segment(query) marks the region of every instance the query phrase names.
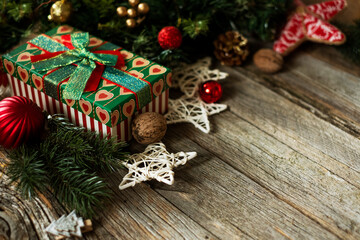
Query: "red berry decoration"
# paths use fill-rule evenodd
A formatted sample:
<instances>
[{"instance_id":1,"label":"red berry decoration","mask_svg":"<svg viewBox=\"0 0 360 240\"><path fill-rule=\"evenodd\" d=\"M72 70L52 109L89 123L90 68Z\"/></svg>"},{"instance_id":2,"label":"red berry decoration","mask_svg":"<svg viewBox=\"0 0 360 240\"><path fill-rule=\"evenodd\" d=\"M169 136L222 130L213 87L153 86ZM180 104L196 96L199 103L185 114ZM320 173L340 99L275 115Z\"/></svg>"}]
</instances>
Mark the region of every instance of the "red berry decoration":
<instances>
[{"instance_id":1,"label":"red berry decoration","mask_svg":"<svg viewBox=\"0 0 360 240\"><path fill-rule=\"evenodd\" d=\"M199 91L200 96L203 101L207 103L214 103L218 101L221 98L222 94L222 88L220 84L216 81L211 80L201 84Z\"/></svg>"},{"instance_id":2,"label":"red berry decoration","mask_svg":"<svg viewBox=\"0 0 360 240\"><path fill-rule=\"evenodd\" d=\"M160 45L164 50L169 49L174 49L179 48L182 42L182 36L181 31L177 28L173 26L169 26L162 28L158 35L158 41Z\"/></svg>"},{"instance_id":3,"label":"red berry decoration","mask_svg":"<svg viewBox=\"0 0 360 240\"><path fill-rule=\"evenodd\" d=\"M40 108L33 102L27 98L18 96L4 98L0 103L0 145L6 148L15 148L31 139L38 138L44 128L45 118Z\"/></svg>"}]
</instances>

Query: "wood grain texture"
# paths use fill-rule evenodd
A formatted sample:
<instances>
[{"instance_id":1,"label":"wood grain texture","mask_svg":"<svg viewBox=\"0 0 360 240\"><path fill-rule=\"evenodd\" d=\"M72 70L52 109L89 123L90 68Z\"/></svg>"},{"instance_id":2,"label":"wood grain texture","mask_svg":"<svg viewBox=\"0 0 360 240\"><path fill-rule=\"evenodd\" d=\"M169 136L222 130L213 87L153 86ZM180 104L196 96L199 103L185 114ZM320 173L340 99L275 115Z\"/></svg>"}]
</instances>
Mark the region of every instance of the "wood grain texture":
<instances>
[{"instance_id":1,"label":"wood grain texture","mask_svg":"<svg viewBox=\"0 0 360 240\"><path fill-rule=\"evenodd\" d=\"M237 166L231 166L222 160L229 156L223 152L227 150L219 138L211 138L212 144L207 143L208 146L200 146L189 139L193 139L191 128L185 130L181 128L170 128L169 137L164 140L167 145L185 148L191 146L198 151L198 158L193 160L184 168L176 172L176 183L172 186L167 186L157 183L152 184L154 189L197 222L201 222L205 228L221 239L308 239L315 235L325 239L335 239L338 238L291 206L275 197L273 193L269 191L244 174ZM243 161L243 156L239 155L228 140L225 144L229 145L232 149L228 154L236 161ZM196 134L198 139L203 137L207 138L207 134ZM176 140L170 136L178 136ZM213 151L206 149L211 147ZM218 147L223 149L219 151Z\"/></svg>"},{"instance_id":2,"label":"wood grain texture","mask_svg":"<svg viewBox=\"0 0 360 240\"><path fill-rule=\"evenodd\" d=\"M319 54L315 52L311 54L301 51L297 51L285 60L285 66L282 72L273 75L261 74L253 64L249 65L245 68L239 68L238 70L249 77L282 95L299 105L308 109L318 116L355 136L360 136L360 124L359 91L360 87L359 83L360 67L351 63L343 64L340 68L341 62L346 63L347 61L338 53L334 52L334 49L324 47L322 55L329 56L328 62L323 61Z\"/></svg>"},{"instance_id":3,"label":"wood grain texture","mask_svg":"<svg viewBox=\"0 0 360 240\"><path fill-rule=\"evenodd\" d=\"M100 212L98 216L93 220L94 231L84 234L85 239L184 239L216 239L213 235L180 211L155 192L145 185L137 186L136 191L129 189L122 191L118 190L118 185L125 172L121 174L113 175L109 177L114 195L114 201L110 202L105 210ZM50 206L51 212L44 202L48 201L46 198L29 201L23 200L19 194L15 191L14 186L8 184L6 175L3 175L0 184L0 237L7 239L50 239L43 230L54 220L67 212L58 204ZM52 198L50 203L57 203L56 199Z\"/></svg>"},{"instance_id":4,"label":"wood grain texture","mask_svg":"<svg viewBox=\"0 0 360 240\"><path fill-rule=\"evenodd\" d=\"M272 75L260 73L250 62L246 67L236 68L221 67L231 75L222 83L224 96L221 102L229 105L229 110L210 118L213 130L208 135L197 130L190 124L169 125L164 141L169 152L188 151L197 151L199 156L175 171L175 183L171 186L152 181L121 192L117 187L126 170L108 176L114 196L113 201L93 219L94 231L85 234L85 239L349 239L360 239L360 101L360 67L347 61L331 48L310 43L299 49L285 59L285 68L279 73ZM44 193L44 197L31 202L21 198L14 188L6 183L6 175L0 179L0 235L7 239L48 239L43 229L54 219L71 210L66 210L48 193ZM131 148L135 152L142 152L144 147L133 143ZM0 159L6 158L0 154Z\"/></svg>"}]
</instances>

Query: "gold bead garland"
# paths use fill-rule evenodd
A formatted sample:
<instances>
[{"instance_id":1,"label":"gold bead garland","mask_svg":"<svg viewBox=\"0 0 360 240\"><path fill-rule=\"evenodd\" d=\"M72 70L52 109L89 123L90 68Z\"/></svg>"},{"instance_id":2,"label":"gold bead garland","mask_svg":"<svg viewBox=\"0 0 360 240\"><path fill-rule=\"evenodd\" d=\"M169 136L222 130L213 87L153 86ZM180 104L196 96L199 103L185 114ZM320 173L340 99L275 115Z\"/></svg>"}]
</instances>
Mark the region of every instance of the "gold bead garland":
<instances>
[{"instance_id":1,"label":"gold bead garland","mask_svg":"<svg viewBox=\"0 0 360 240\"><path fill-rule=\"evenodd\" d=\"M131 8L127 8L123 6L119 6L116 10L118 16L121 17L128 17L126 20L126 26L129 28L133 28L139 25L143 21L144 21L146 16L145 16L149 11L150 9L148 4L146 3L141 3L140 0L128 0L129 5L130 3Z\"/></svg>"}]
</instances>

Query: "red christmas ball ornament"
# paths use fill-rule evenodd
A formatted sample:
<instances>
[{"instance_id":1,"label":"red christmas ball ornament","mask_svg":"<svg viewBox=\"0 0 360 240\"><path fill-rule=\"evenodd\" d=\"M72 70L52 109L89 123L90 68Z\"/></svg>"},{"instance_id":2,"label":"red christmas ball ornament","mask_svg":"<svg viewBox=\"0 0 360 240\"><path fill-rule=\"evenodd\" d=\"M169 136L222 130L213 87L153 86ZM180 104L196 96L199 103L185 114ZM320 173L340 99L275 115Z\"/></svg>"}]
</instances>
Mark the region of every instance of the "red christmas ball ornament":
<instances>
[{"instance_id":1,"label":"red christmas ball ornament","mask_svg":"<svg viewBox=\"0 0 360 240\"><path fill-rule=\"evenodd\" d=\"M35 139L40 137L41 133L44 128L45 118L40 108L33 102L25 97L15 96L3 99L0 103L0 145L6 148L15 148L31 139Z\"/></svg>"},{"instance_id":2,"label":"red christmas ball ornament","mask_svg":"<svg viewBox=\"0 0 360 240\"><path fill-rule=\"evenodd\" d=\"M179 48L182 42L182 36L181 31L177 28L173 26L169 26L162 28L158 35L158 41L160 45L164 50L169 49L174 49Z\"/></svg>"},{"instance_id":3,"label":"red christmas ball ornament","mask_svg":"<svg viewBox=\"0 0 360 240\"><path fill-rule=\"evenodd\" d=\"M216 81L211 80L201 84L199 89L199 93L202 100L207 103L214 103L218 101L221 98L222 94L222 88L220 84Z\"/></svg>"}]
</instances>

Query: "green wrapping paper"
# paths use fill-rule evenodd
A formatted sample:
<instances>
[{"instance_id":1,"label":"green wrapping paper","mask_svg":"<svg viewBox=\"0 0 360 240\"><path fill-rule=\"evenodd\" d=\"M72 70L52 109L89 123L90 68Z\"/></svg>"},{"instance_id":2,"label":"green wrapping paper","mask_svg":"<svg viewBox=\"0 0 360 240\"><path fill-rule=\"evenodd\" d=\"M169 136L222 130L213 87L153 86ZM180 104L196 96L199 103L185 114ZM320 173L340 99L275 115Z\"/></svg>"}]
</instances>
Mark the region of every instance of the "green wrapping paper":
<instances>
[{"instance_id":1,"label":"green wrapping paper","mask_svg":"<svg viewBox=\"0 0 360 240\"><path fill-rule=\"evenodd\" d=\"M3 55L3 59L4 69L11 75L42 92L95 119L110 127L114 126L129 117L139 109L146 105L170 87L171 83L171 71L167 68L139 56L109 42L104 41L96 37L90 36L88 50L113 50L120 51L125 61L125 66L120 70L110 66L106 66L101 79L98 89L93 92L82 93L80 100L72 100L64 98L64 91L69 82L63 81L70 77L76 70L77 65L69 64L43 72L34 67L30 60L30 56L51 52L68 51L61 36L71 34L79 31L67 25L63 25L37 37L7 54ZM112 121L111 115L116 111L122 113L116 122Z\"/></svg>"}]
</instances>

